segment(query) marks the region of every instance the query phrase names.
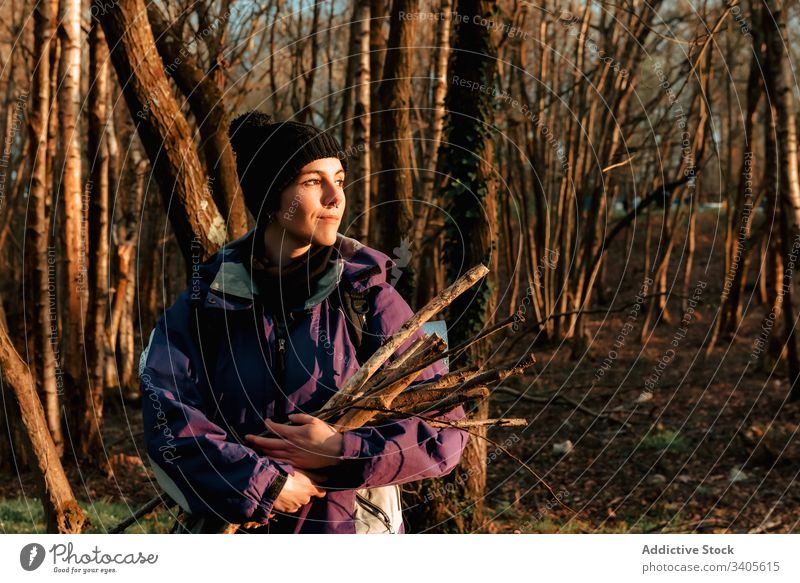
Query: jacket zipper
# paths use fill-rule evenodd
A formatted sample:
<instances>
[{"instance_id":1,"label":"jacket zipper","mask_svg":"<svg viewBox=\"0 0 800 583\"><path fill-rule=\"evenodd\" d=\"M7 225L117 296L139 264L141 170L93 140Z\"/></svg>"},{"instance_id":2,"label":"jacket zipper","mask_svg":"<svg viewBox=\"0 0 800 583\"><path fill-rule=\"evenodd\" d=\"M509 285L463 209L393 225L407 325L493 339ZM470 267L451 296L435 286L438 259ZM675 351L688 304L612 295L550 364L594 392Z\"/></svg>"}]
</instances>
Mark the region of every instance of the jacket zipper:
<instances>
[{"instance_id":1,"label":"jacket zipper","mask_svg":"<svg viewBox=\"0 0 800 583\"><path fill-rule=\"evenodd\" d=\"M356 492L356 500L371 514L372 514L381 520L389 532L392 532L390 517L386 514L384 510L360 494Z\"/></svg>"},{"instance_id":2,"label":"jacket zipper","mask_svg":"<svg viewBox=\"0 0 800 583\"><path fill-rule=\"evenodd\" d=\"M274 417L275 421L281 423L286 421L286 397L285 392L286 360L286 350L285 346L286 340L286 323L274 317L274 326L277 343L277 355L276 362L275 379L278 386L278 392L275 399Z\"/></svg>"}]
</instances>

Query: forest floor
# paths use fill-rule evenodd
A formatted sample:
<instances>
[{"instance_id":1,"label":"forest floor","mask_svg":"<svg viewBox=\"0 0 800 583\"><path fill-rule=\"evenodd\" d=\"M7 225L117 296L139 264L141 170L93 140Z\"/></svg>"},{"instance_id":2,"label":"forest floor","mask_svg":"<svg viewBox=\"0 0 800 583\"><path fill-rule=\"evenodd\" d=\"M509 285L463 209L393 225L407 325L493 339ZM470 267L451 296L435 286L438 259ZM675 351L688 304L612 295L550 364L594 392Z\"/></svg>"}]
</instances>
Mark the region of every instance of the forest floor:
<instances>
[{"instance_id":1,"label":"forest floor","mask_svg":"<svg viewBox=\"0 0 800 583\"><path fill-rule=\"evenodd\" d=\"M623 310L592 316L587 328L590 339L574 353L570 342L536 353L537 368L509 393L495 393L490 416L526 417L531 423L525 430L491 429L490 437L530 465L569 508L562 506L517 463L501 453L488 467L486 532L657 532L693 533L800 532L800 402L788 403L789 390L785 361L777 365L760 357L757 341L769 311L749 289L742 324L734 338L720 339L709 355L704 356L723 285L725 265L717 214L699 214L697 248L688 293L682 292L683 268L669 272L670 293L699 297L696 307L681 305L681 299L670 300L668 309L673 321L661 323L643 342L639 341L644 309L634 320L633 306L645 273L643 228L632 245L621 240L610 247L610 256L624 260L610 263L606 281L606 302L594 307ZM685 253L682 234L678 234L673 256ZM522 392L538 401L518 398Z\"/></svg>"},{"instance_id":2,"label":"forest floor","mask_svg":"<svg viewBox=\"0 0 800 583\"><path fill-rule=\"evenodd\" d=\"M530 336L515 342L514 354L532 350L538 359L534 372L493 394L491 416L524 417L531 422L525 429L492 429L488 436L522 460L543 478L564 507L519 464L489 444L488 481L482 532L674 532L687 533L800 532L800 437L800 403L787 403L788 387L784 363L768 371L750 362L767 310L752 297L736 337L721 340L707 358L703 356L722 288L724 264L719 238L712 244L716 215L702 214L698 228L697 254L688 293L704 282L695 311L683 311L680 299L670 300L671 323L662 322L643 344L639 338L644 312L637 314L634 327L624 328L644 276L642 255L611 264L606 279L607 301L596 306L620 311L591 315L586 326L590 340L574 354L571 342L543 349L529 348ZM92 532L104 532L157 492L152 474L142 461L141 416L136 405L123 406L119 397L108 397L105 440L113 474L67 463L66 469L78 497L92 516ZM0 532L42 532L43 525L33 477L26 474L0 482ZM128 532L166 532L173 518L162 509ZM627 249L644 249L640 228L635 246L618 240L610 251L613 257L628 257ZM679 237L675 253L681 255L683 244ZM682 285L670 275L678 295Z\"/></svg>"}]
</instances>

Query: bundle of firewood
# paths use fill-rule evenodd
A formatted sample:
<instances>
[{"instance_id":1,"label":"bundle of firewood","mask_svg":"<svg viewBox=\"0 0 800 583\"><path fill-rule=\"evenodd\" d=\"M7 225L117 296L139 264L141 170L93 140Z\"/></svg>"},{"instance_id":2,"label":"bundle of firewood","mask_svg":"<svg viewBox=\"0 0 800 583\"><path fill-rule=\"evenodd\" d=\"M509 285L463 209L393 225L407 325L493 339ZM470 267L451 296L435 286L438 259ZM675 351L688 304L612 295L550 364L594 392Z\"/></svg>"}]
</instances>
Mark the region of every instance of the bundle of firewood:
<instances>
[{"instance_id":1,"label":"bundle of firewood","mask_svg":"<svg viewBox=\"0 0 800 583\"><path fill-rule=\"evenodd\" d=\"M433 316L452 303L455 299L485 276L489 269L478 264L437 296L415 314L365 362L337 393L315 415L331 423L342 432L400 416L429 416L431 412L442 415L469 401L479 400L489 396L487 385L522 373L535 362L533 357L508 367L487 368L484 364L453 371L433 381L411 386L421 372L445 357L457 357L469 346L512 324L514 319L510 318L473 339L448 351L443 339L435 334L423 334L388 366L382 367L395 352ZM440 422L450 426L501 425L505 426L524 424L525 420L505 419L453 422Z\"/></svg>"},{"instance_id":2,"label":"bundle of firewood","mask_svg":"<svg viewBox=\"0 0 800 583\"><path fill-rule=\"evenodd\" d=\"M510 426L526 424L525 419L502 419L468 420L449 422L438 421L431 416L441 416L467 402L488 398L490 391L487 385L522 373L535 362L533 358L509 367L493 367L485 370L482 366L468 367L451 372L432 381L410 386L421 371L434 363L424 357L426 352L433 356L443 353L443 341L437 335L421 337L419 352L423 353L414 357L410 356L405 366L392 366L375 375L365 387L362 394L345 399L342 405L321 410L316 416L331 423L341 432L399 417L421 417L433 425L468 428L481 425Z\"/></svg>"}]
</instances>

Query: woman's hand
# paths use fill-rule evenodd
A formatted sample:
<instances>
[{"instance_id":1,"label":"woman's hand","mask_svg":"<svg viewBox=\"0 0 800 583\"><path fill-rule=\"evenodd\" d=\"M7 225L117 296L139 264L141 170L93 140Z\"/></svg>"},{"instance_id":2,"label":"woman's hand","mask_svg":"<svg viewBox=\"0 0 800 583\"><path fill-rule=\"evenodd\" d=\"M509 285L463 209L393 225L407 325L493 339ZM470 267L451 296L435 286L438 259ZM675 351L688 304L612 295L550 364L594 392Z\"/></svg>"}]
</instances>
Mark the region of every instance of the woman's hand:
<instances>
[{"instance_id":1,"label":"woman's hand","mask_svg":"<svg viewBox=\"0 0 800 583\"><path fill-rule=\"evenodd\" d=\"M325 491L320 489L306 474L300 471L295 471L294 475L288 475L286 481L273 505L273 509L280 512L291 513L297 512L302 506L310 502L311 497L325 497Z\"/></svg>"},{"instance_id":2,"label":"woman's hand","mask_svg":"<svg viewBox=\"0 0 800 583\"><path fill-rule=\"evenodd\" d=\"M268 419L265 423L268 429L279 437L271 438L248 434L244 437L254 450L277 461L289 463L296 468L311 470L339 464L343 448L343 435L332 426L318 418L305 414L292 414L287 417L295 425L277 424Z\"/></svg>"}]
</instances>

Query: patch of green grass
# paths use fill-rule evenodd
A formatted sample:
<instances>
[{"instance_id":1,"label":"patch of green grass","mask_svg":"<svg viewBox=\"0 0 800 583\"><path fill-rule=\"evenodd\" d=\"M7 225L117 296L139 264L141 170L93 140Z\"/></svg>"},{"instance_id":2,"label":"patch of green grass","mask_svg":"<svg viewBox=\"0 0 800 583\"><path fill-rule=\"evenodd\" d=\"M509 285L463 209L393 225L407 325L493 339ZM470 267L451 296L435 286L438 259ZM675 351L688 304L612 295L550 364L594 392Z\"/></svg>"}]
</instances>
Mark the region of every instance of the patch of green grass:
<instances>
[{"instance_id":1,"label":"patch of green grass","mask_svg":"<svg viewBox=\"0 0 800 583\"><path fill-rule=\"evenodd\" d=\"M0 533L45 533L45 528L43 508L38 498L28 498L0 499ZM104 533L132 514L140 506L135 504L129 505L107 501L102 499L91 502L78 502L88 516L91 524L83 531L87 533ZM163 510L155 514L149 514L127 529L125 533L168 533L174 521L174 517L168 512Z\"/></svg>"},{"instance_id":2,"label":"patch of green grass","mask_svg":"<svg viewBox=\"0 0 800 583\"><path fill-rule=\"evenodd\" d=\"M624 528L614 524L606 523L601 530L597 530L597 526L583 518L574 518L570 519L540 508L527 508L514 505L506 500L494 500L492 504L486 503L484 517L493 517L492 521L499 532L508 533L518 530L524 534L576 534L589 532L608 533L614 533L625 532Z\"/></svg>"},{"instance_id":3,"label":"patch of green grass","mask_svg":"<svg viewBox=\"0 0 800 583\"><path fill-rule=\"evenodd\" d=\"M633 514L624 514L624 508L617 510L619 515L616 519L595 522L585 516L570 517L557 514L510 506L505 501L486 505L486 517L491 517L495 528L493 532L510 533L518 530L524 534L579 534L583 533L606 534L640 534L656 532L680 532L683 519L681 509L669 504L662 507L652 509L648 514L636 516L637 509L631 509Z\"/></svg>"},{"instance_id":4,"label":"patch of green grass","mask_svg":"<svg viewBox=\"0 0 800 583\"><path fill-rule=\"evenodd\" d=\"M654 509L653 513L642 516L635 520L631 520L629 525L623 522L621 524L626 526L624 532L641 534L654 533L658 533L677 532L682 520L681 511L673 512L666 508Z\"/></svg>"},{"instance_id":5,"label":"patch of green grass","mask_svg":"<svg viewBox=\"0 0 800 583\"><path fill-rule=\"evenodd\" d=\"M687 437L676 431L667 429L648 433L639 443L640 447L644 449L664 451L677 452L687 451L690 447L690 443Z\"/></svg>"},{"instance_id":6,"label":"patch of green grass","mask_svg":"<svg viewBox=\"0 0 800 583\"><path fill-rule=\"evenodd\" d=\"M568 523L563 524L555 522L550 518L546 518L530 523L523 523L524 528L522 531L523 534L574 534L584 532L588 525L583 524L576 520L569 521Z\"/></svg>"},{"instance_id":7,"label":"patch of green grass","mask_svg":"<svg viewBox=\"0 0 800 583\"><path fill-rule=\"evenodd\" d=\"M592 524L589 520L574 518L570 520L555 521L551 518L547 517L539 520L531 521L522 521L518 527L523 534L580 534L585 533L608 534L616 534L628 532L628 527L625 522L615 523L604 523L601 529L597 524Z\"/></svg>"}]
</instances>

